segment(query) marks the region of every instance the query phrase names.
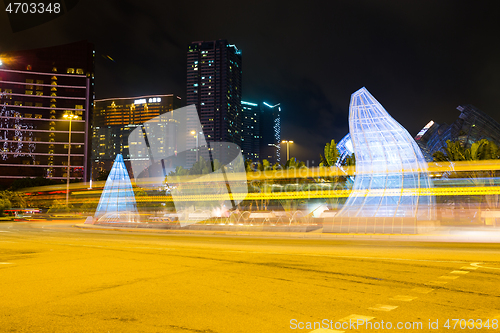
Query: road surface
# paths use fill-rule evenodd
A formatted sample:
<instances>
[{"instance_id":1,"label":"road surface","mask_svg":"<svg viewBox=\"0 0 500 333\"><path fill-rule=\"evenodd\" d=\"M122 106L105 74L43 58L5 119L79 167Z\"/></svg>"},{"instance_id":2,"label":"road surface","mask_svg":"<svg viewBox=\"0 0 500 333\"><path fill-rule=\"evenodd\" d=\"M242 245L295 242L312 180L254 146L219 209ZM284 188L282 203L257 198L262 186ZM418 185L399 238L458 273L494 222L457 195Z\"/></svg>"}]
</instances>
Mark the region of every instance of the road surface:
<instances>
[{"instance_id":1,"label":"road surface","mask_svg":"<svg viewBox=\"0 0 500 333\"><path fill-rule=\"evenodd\" d=\"M499 331L490 325L500 317L500 245L484 243L446 243L370 240L281 239L277 238L183 235L87 230L77 229L66 223L35 222L0 223L0 332L180 332L184 333L293 332L387 332L388 328L380 329L381 322L392 325L392 332L439 332L462 331L451 319L489 320L490 332ZM374 326L347 327L349 319L365 318ZM408 329L395 329L398 323L406 324ZM428 329L429 323L437 322L437 329ZM407 323L421 323L422 327L410 327ZM329 329L319 330L315 322ZM444 327L448 318L450 329Z\"/></svg>"}]
</instances>

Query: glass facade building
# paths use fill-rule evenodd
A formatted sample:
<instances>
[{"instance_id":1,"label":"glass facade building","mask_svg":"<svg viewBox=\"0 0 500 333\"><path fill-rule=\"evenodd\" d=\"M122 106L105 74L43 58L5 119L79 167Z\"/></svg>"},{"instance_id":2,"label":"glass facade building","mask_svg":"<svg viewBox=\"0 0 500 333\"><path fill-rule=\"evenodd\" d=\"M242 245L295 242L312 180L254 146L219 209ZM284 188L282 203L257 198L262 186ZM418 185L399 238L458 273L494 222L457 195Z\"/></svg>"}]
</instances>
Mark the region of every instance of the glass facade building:
<instances>
[{"instance_id":1,"label":"glass facade building","mask_svg":"<svg viewBox=\"0 0 500 333\"><path fill-rule=\"evenodd\" d=\"M463 147L468 148L475 142L485 139L495 142L495 144L500 145L500 124L481 110L471 105L461 105L456 108L460 113L459 117L450 125L444 123L440 125L433 122L428 123L417 135L415 139L428 161L432 161L432 154L439 151L445 152L446 141L451 140L452 142L459 141Z\"/></svg>"},{"instance_id":2,"label":"glass facade building","mask_svg":"<svg viewBox=\"0 0 500 333\"><path fill-rule=\"evenodd\" d=\"M117 154L122 154L125 163L130 169L130 158L128 140L129 134L138 126L145 123L158 116L172 111L181 107L181 98L175 95L170 94L168 95L153 95L122 98L112 98L95 100L94 113L94 119L92 141L92 174L94 179L102 172L110 170ZM173 154L177 151L176 142L173 140L169 140L170 145L165 147L169 154ZM175 138L176 134L172 131L171 135ZM169 121L175 122L174 118Z\"/></svg>"},{"instance_id":3,"label":"glass facade building","mask_svg":"<svg viewBox=\"0 0 500 333\"><path fill-rule=\"evenodd\" d=\"M91 113L94 97L94 52L92 43L83 41L70 44L31 50L7 52L1 54L0 80L0 182L7 184L18 178L33 177L44 177L56 180L66 179L67 171L70 126L70 122L63 115L73 115L71 126L70 179L90 180L90 136L92 117Z\"/></svg>"},{"instance_id":4,"label":"glass facade building","mask_svg":"<svg viewBox=\"0 0 500 333\"><path fill-rule=\"evenodd\" d=\"M195 104L203 130L207 142L231 142L241 147L242 108L241 103L242 77L242 58L241 51L234 45L230 44L225 40L218 40L214 41L205 41L193 42L188 46L187 55L187 80L186 105ZM196 128L196 123L188 124L188 130L186 134L188 145L195 142L197 138L189 133ZM192 165L196 159L196 152L194 150L187 154L187 166ZM216 159L222 159L221 155Z\"/></svg>"},{"instance_id":5,"label":"glass facade building","mask_svg":"<svg viewBox=\"0 0 500 333\"><path fill-rule=\"evenodd\" d=\"M274 105L264 102L258 103L253 103L242 101L243 116L242 139L242 148L243 154L246 159L251 159L254 161L259 161L266 158L271 164L281 161L281 106L279 103Z\"/></svg>"},{"instance_id":6,"label":"glass facade building","mask_svg":"<svg viewBox=\"0 0 500 333\"><path fill-rule=\"evenodd\" d=\"M419 221L429 221L435 219L434 197L419 195L418 190L431 187L430 181L426 173L422 172L427 166L421 151L409 133L395 120L391 117L383 107L366 89L362 88L351 96L349 116L349 127L356 160L356 175L352 191L345 204L335 217L333 224L326 226L326 231L335 232L397 233L416 232L419 227Z\"/></svg>"}]
</instances>

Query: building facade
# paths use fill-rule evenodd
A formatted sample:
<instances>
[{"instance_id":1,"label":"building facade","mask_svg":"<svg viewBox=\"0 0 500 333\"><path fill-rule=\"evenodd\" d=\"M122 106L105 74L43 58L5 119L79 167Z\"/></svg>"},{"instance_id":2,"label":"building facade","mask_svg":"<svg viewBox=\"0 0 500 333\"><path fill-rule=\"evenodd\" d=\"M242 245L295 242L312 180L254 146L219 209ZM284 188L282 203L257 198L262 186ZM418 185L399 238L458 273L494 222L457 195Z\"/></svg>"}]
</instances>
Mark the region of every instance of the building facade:
<instances>
[{"instance_id":1,"label":"building facade","mask_svg":"<svg viewBox=\"0 0 500 333\"><path fill-rule=\"evenodd\" d=\"M435 152L440 151L446 153L445 149L447 140L454 142L459 141L464 148L470 148L473 143L485 138L500 146L500 124L481 110L471 105L461 105L456 108L460 113L459 117L450 125L445 123L438 124L431 121L416 135L415 140L421 149L427 161L432 161L432 156Z\"/></svg>"},{"instance_id":2,"label":"building facade","mask_svg":"<svg viewBox=\"0 0 500 333\"><path fill-rule=\"evenodd\" d=\"M241 147L243 156L246 160L259 161L260 159L260 150L261 138L260 125L261 109L259 104L243 101L242 102L242 119L243 117L242 126L242 138Z\"/></svg>"},{"instance_id":3,"label":"building facade","mask_svg":"<svg viewBox=\"0 0 500 333\"><path fill-rule=\"evenodd\" d=\"M83 41L74 43L46 48L2 53L0 59L0 183L9 184L15 179L29 177L44 177L55 180L67 178L68 159L70 164L70 179L88 181L90 177L90 141L92 116L91 112L94 98L94 60L95 52L91 43ZM71 151L69 152L69 144L71 138ZM68 114L75 117L69 120Z\"/></svg>"},{"instance_id":4,"label":"building facade","mask_svg":"<svg viewBox=\"0 0 500 333\"><path fill-rule=\"evenodd\" d=\"M234 45L229 44L226 40L215 40L217 41L193 42L188 46L187 57L187 82L186 105L195 104L205 137L207 142L230 142L240 146L241 142L242 112L241 104L242 70L242 60L241 51ZM196 160L196 154L194 150L187 154L187 166L192 165ZM185 139L189 144L196 141L195 137L188 128ZM198 124L189 124L194 129Z\"/></svg>"},{"instance_id":5,"label":"building facade","mask_svg":"<svg viewBox=\"0 0 500 333\"><path fill-rule=\"evenodd\" d=\"M260 119L261 121L260 130L261 134L260 153L261 159L267 159L271 164L278 163L286 163L286 161L282 161L281 156L281 107L280 103L272 105L264 101L261 105L261 115Z\"/></svg>"},{"instance_id":6,"label":"building facade","mask_svg":"<svg viewBox=\"0 0 500 333\"><path fill-rule=\"evenodd\" d=\"M135 128L156 117L181 107L182 102L180 97L172 94L167 95L155 95L121 98L112 98L96 100L94 108L94 122L92 140L92 144L93 178L96 179L100 174L110 170L118 154L122 154L125 164L130 168L130 158L128 141L129 135ZM177 153L176 140L168 140L170 146L164 147L166 155L173 155ZM172 138L176 138L177 132L168 133ZM175 122L174 118L167 121Z\"/></svg>"},{"instance_id":7,"label":"building facade","mask_svg":"<svg viewBox=\"0 0 500 333\"><path fill-rule=\"evenodd\" d=\"M242 127L242 142L241 146L243 155L246 159L250 159L254 161L260 161L265 158L272 164L281 162L281 104L272 105L266 102L254 103L242 101L243 118Z\"/></svg>"}]
</instances>

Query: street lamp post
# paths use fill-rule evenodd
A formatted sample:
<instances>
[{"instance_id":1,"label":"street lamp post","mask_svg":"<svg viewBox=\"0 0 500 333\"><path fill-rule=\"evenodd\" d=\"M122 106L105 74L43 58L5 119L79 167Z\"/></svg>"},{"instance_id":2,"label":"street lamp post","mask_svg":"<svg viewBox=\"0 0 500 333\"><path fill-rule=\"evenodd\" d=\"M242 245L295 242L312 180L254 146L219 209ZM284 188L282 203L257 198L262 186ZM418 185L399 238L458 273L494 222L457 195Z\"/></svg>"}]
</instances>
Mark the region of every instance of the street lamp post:
<instances>
[{"instance_id":1,"label":"street lamp post","mask_svg":"<svg viewBox=\"0 0 500 333\"><path fill-rule=\"evenodd\" d=\"M198 135L201 134L202 134L202 132L196 133L196 131L192 130L190 133L195 137L196 141L196 162L198 162L198 149L199 151L198 142L199 142L198 139Z\"/></svg>"},{"instance_id":2,"label":"street lamp post","mask_svg":"<svg viewBox=\"0 0 500 333\"><path fill-rule=\"evenodd\" d=\"M284 140L280 143L284 144L285 142L287 146L287 162L289 159L289 144L293 144L294 142L290 140Z\"/></svg>"},{"instance_id":3,"label":"street lamp post","mask_svg":"<svg viewBox=\"0 0 500 333\"><path fill-rule=\"evenodd\" d=\"M71 143L71 131L72 119L74 119L78 117L72 114L64 114L63 118L68 119L69 119L69 131L68 150L67 171L67 177L66 198L66 207L68 207L69 199L69 192L70 172L70 163Z\"/></svg>"}]
</instances>

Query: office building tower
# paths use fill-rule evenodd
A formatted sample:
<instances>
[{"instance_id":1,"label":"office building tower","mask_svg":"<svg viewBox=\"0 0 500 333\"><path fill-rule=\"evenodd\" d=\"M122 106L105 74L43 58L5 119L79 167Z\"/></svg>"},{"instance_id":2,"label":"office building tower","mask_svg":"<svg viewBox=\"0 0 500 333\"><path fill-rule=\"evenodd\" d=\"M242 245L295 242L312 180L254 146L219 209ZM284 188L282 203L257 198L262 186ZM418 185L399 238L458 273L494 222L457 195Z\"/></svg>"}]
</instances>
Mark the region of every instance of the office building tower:
<instances>
[{"instance_id":1,"label":"office building tower","mask_svg":"<svg viewBox=\"0 0 500 333\"><path fill-rule=\"evenodd\" d=\"M129 135L135 128L160 115L181 107L181 100L179 96L170 94L168 95L154 95L120 98L111 98L95 100L94 113L94 121L92 141L93 178L95 179L102 173L110 170L118 154L122 154L126 166L130 169L130 158L128 142ZM176 140L168 140L170 145L163 147L166 155L175 155L177 151ZM171 126L169 135L174 139L177 135L177 126ZM173 124L176 120L165 116L163 120ZM157 125L162 126L167 125L162 123Z\"/></svg>"},{"instance_id":2,"label":"office building tower","mask_svg":"<svg viewBox=\"0 0 500 333\"><path fill-rule=\"evenodd\" d=\"M90 177L90 143L93 100L94 96L94 52L92 44L84 41L69 44L31 50L4 52L0 56L0 182L7 185L16 179L28 177L44 177L56 180L66 179L67 175L68 159L70 163L70 179L88 181ZM70 141L72 151L68 150Z\"/></svg>"},{"instance_id":3,"label":"office building tower","mask_svg":"<svg viewBox=\"0 0 500 333\"><path fill-rule=\"evenodd\" d=\"M266 159L271 163L286 163L286 161L282 161L281 156L281 106L279 103L274 105L264 102L261 105L260 130L261 134L260 153L261 160Z\"/></svg>"},{"instance_id":4,"label":"office building tower","mask_svg":"<svg viewBox=\"0 0 500 333\"><path fill-rule=\"evenodd\" d=\"M242 116L243 120L242 125L242 138L241 147L243 156L246 160L259 161L260 159L260 150L261 138L260 125L261 109L259 104L243 101L242 102Z\"/></svg>"},{"instance_id":5,"label":"office building tower","mask_svg":"<svg viewBox=\"0 0 500 333\"><path fill-rule=\"evenodd\" d=\"M203 132L207 142L230 142L241 146L241 132L242 120L241 97L242 68L241 51L234 45L229 44L226 40L215 40L217 41L193 42L188 46L187 57L187 84L186 105L196 105ZM196 159L196 154L194 149L187 156L187 166L192 165ZM188 144L195 142L197 134L192 134L188 127L186 138ZM187 124L194 129L198 124Z\"/></svg>"}]
</instances>

